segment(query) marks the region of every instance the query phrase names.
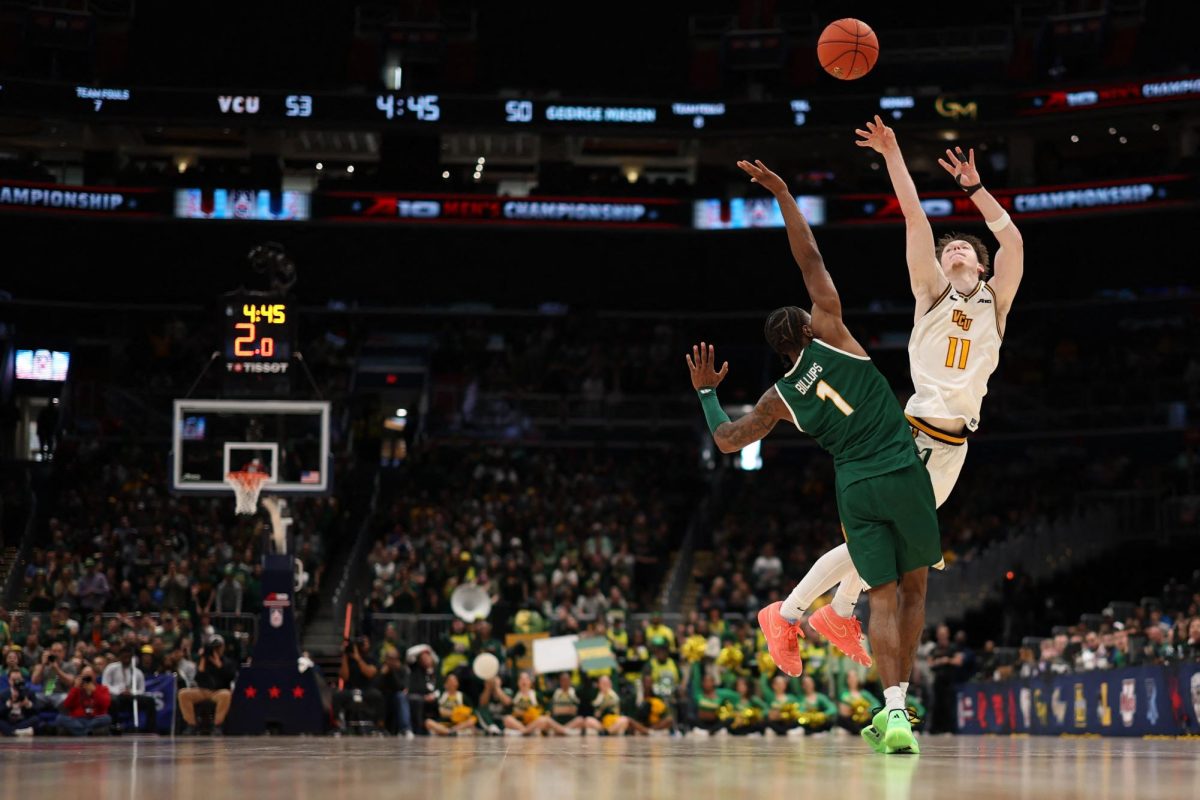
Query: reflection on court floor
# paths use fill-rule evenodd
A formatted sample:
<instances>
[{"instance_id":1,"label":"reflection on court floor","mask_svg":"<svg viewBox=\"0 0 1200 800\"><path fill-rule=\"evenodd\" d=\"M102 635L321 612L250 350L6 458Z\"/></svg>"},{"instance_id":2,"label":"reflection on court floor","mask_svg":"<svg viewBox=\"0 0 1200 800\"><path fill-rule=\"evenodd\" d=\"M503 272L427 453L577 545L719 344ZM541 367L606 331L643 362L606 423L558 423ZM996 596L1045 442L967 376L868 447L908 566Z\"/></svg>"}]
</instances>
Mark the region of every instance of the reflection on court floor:
<instances>
[{"instance_id":1,"label":"reflection on court floor","mask_svg":"<svg viewBox=\"0 0 1200 800\"><path fill-rule=\"evenodd\" d=\"M174 797L180 800L214 800L225 797L264 798L467 798L474 800L525 798L711 798L725 800L802 797L870 798L874 800L1008 799L1171 800L1200 796L1200 740L923 737L921 757L876 756L854 738L829 736L817 738L604 738L526 739L516 738L396 739L262 738L187 739L10 739L3 747L6 796Z\"/></svg>"}]
</instances>

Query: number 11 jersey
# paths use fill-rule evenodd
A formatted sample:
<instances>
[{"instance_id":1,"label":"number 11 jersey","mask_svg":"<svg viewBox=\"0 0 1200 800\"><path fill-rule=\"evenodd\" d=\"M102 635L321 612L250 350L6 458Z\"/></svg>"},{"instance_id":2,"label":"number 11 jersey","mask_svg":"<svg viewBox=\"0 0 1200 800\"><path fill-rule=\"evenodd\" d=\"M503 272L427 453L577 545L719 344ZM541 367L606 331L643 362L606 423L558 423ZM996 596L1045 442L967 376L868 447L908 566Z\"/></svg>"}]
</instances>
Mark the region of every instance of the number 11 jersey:
<instances>
[{"instance_id":1,"label":"number 11 jersey","mask_svg":"<svg viewBox=\"0 0 1200 800\"><path fill-rule=\"evenodd\" d=\"M915 392L906 405L905 412L912 417L961 419L967 430L974 431L978 426L982 401L987 392L987 380L997 367L1002 339L994 291L986 282L980 281L970 293L962 294L949 285L928 311L914 325L908 348L911 374Z\"/></svg>"},{"instance_id":2,"label":"number 11 jersey","mask_svg":"<svg viewBox=\"0 0 1200 800\"><path fill-rule=\"evenodd\" d=\"M886 474L913 464L920 464L909 425L896 398L884 377L868 357L853 355L814 338L793 366L775 385L798 429L812 436L815 442L834 457L838 488L842 488L860 480Z\"/></svg>"}]
</instances>

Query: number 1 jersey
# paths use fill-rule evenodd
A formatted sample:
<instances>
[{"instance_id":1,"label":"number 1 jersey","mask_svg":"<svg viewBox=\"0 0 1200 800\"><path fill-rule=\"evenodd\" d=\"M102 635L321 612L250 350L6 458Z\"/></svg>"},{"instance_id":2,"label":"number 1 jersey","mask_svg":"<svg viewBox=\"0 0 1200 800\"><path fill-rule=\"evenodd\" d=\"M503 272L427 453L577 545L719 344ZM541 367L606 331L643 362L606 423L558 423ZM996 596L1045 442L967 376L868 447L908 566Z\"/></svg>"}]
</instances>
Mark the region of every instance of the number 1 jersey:
<instances>
[{"instance_id":1,"label":"number 1 jersey","mask_svg":"<svg viewBox=\"0 0 1200 800\"><path fill-rule=\"evenodd\" d=\"M851 354L814 339L802 353L792 368L775 385L798 429L812 436L817 443L834 457L838 487L844 487L860 480L889 473L920 462L913 440L911 429L893 392L870 358Z\"/></svg>"}]
</instances>

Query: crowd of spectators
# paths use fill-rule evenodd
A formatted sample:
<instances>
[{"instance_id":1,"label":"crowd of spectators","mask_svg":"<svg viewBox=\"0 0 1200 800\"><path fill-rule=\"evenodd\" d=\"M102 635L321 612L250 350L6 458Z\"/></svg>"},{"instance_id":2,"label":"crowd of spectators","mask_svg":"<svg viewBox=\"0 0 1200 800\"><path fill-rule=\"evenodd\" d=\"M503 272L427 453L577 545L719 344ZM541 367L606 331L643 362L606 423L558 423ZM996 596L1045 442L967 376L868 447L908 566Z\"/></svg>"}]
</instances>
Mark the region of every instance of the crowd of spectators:
<instances>
[{"instance_id":1,"label":"crowd of spectators","mask_svg":"<svg viewBox=\"0 0 1200 800\"><path fill-rule=\"evenodd\" d=\"M575 632L612 609L633 610L648 608L661 584L673 547L680 541L699 478L693 469L678 469L679 455L652 450L637 451L491 448L466 450L432 447L416 453L388 491L378 525L380 534L368 556L370 590L366 602L367 613L448 613L453 590L469 583L483 588L494 604L498 630L507 632L517 612L529 612L553 632Z\"/></svg>"},{"instance_id":2,"label":"crowd of spectators","mask_svg":"<svg viewBox=\"0 0 1200 800\"><path fill-rule=\"evenodd\" d=\"M189 725L195 701L215 701L218 727L229 704L223 694L233 676L223 674L247 658L261 603L262 554L269 525L264 519L234 516L232 498L175 498L166 493L163 460L135 446L109 447L68 440L69 457L58 458L41 507L52 509L35 519L36 544L13 578L20 581L17 610L0 611L0 643L8 673L0 678L0 685L29 715L28 729L35 719L66 732L85 733L133 723L128 700L139 693L146 677L169 674L179 675L181 713ZM291 504L293 546L303 568L296 604L301 616L313 610L323 576L326 544L344 520L336 497L301 500ZM45 718L48 713L64 711L68 717L100 720L89 724ZM132 663L132 672L124 673L113 665ZM216 658L226 667L203 668ZM19 701L14 680L28 696Z\"/></svg>"},{"instance_id":3,"label":"crowd of spectators","mask_svg":"<svg viewBox=\"0 0 1200 800\"><path fill-rule=\"evenodd\" d=\"M195 618L184 612L76 614L63 605L44 616L36 612L0 610L0 649L5 654L0 689L6 699L8 716L0 722L0 735L15 735L23 731L77 735L158 729L154 718L155 700L145 694L147 679L167 675L181 691L180 710L189 724L195 724L186 700L195 694L188 690L229 689L234 674L220 675L206 665L225 654L230 669L247 658L254 630L254 620L212 619L205 613ZM218 730L228 706L222 707L218 698L215 719ZM195 699L214 699L208 693ZM142 705L135 716L135 701Z\"/></svg>"},{"instance_id":4,"label":"crowd of spectators","mask_svg":"<svg viewBox=\"0 0 1200 800\"><path fill-rule=\"evenodd\" d=\"M457 619L446 633L432 642L404 643L396 622L385 623L380 636L360 635L346 642L340 670L346 686L334 696L334 715L339 731L383 730L401 736L475 733L516 736L601 734L606 735L812 735L841 729L856 735L878 704L877 675L846 658L808 625L802 647L806 670L802 680L791 679L776 669L756 624L738 615L693 613L671 625L659 614L631 616L615 608L576 629L581 638L606 638L616 665L537 675L530 668L530 652L521 639L504 643L490 620L468 624ZM924 714L928 684L917 677L908 693L915 718ZM480 674L479 663L493 656L496 675Z\"/></svg>"},{"instance_id":5,"label":"crowd of spectators","mask_svg":"<svg viewBox=\"0 0 1200 800\"><path fill-rule=\"evenodd\" d=\"M266 518L235 516L232 498L178 498L167 493L164 460L136 447L79 447L57 462L57 495L44 504L53 510L43 515L33 551L21 574L23 603L34 613L43 615L59 609L82 618L102 614L167 613L169 617L200 620L207 616L254 612L260 600L261 556L267 527ZM341 523L341 511L336 497L292 501L289 507L295 551L307 576L297 607L303 609L315 598L323 576L326 537Z\"/></svg>"}]
</instances>

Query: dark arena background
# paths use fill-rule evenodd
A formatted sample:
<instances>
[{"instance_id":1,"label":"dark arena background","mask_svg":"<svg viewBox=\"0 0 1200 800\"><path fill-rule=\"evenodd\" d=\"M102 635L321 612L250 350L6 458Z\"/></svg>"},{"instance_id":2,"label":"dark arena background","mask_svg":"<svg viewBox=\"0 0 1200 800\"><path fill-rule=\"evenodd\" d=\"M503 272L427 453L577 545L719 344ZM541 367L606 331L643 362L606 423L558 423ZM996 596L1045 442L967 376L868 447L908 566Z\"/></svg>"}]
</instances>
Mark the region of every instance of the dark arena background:
<instances>
[{"instance_id":1,"label":"dark arena background","mask_svg":"<svg viewBox=\"0 0 1200 800\"><path fill-rule=\"evenodd\" d=\"M1200 57L1194 4L1147 0L1024 0L1012 3L850 3L768 0L601 4L428 2L247 3L20 0L0 4L0 718L5 797L547 797L1180 798L1200 796L1200 297L1196 278L1200 188ZM787 369L764 339L764 319L777 306L813 307L777 201L736 165L757 158L779 175L813 233L839 294L844 321L903 405L914 392L908 346L916 314L904 244L922 210L937 235L1020 236L1026 267L957 486L937 512L946 570L930 572L921 639L904 699L921 753L876 754L860 736L889 687L812 627L832 593L813 601L799 625L802 678L780 672L756 614L787 596L823 554L843 542L834 460L786 418L763 441L726 454L715 444L684 359L702 341L730 364L717 405L736 422ZM882 155L854 142L874 117L894 130L921 201L903 208ZM817 41L830 23L855 70L878 55L867 75L846 81L821 69ZM973 152L984 194L967 195L937 162L955 148ZM871 644L885 623L877 590L853 608ZM991 196L1017 227L993 235L974 201Z\"/></svg>"}]
</instances>

